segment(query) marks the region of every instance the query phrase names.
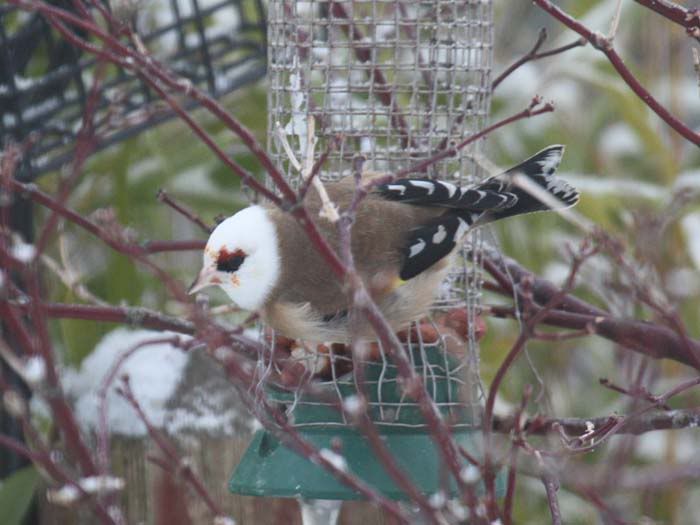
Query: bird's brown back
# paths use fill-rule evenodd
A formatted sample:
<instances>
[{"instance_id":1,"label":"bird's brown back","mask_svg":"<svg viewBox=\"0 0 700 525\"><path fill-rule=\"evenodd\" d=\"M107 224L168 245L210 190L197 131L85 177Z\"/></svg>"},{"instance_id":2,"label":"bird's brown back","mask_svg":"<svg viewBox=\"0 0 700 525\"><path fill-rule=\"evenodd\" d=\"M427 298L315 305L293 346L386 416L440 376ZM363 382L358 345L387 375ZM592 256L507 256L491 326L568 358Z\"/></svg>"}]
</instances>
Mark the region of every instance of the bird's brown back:
<instances>
[{"instance_id":1,"label":"bird's brown back","mask_svg":"<svg viewBox=\"0 0 700 525\"><path fill-rule=\"evenodd\" d=\"M368 287L381 295L381 287L377 284L383 279L392 280L398 278L398 272L402 264L407 232L442 214L444 210L388 201L377 195L370 194L360 205L353 228L352 241L352 250L358 272ZM310 241L306 233L292 216L276 208L269 208L269 212L277 228L281 251L284 255L281 282L286 284L274 290L269 300L296 303L310 302L312 307L325 316L348 309L348 303L346 293L326 262ZM336 251L339 246L337 225L319 216L321 201L316 191L312 188L307 195L305 205L320 231ZM346 177L340 181L325 184L330 199L336 204L341 212L350 205L354 192L354 181L352 177Z\"/></svg>"}]
</instances>

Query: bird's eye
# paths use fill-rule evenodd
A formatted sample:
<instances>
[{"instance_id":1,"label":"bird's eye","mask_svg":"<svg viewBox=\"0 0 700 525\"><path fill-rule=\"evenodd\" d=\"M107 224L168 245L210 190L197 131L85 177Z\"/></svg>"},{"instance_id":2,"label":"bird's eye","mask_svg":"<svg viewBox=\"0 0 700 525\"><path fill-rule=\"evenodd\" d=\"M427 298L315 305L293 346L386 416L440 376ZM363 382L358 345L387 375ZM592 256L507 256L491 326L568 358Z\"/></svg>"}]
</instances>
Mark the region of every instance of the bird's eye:
<instances>
[{"instance_id":1,"label":"bird's eye","mask_svg":"<svg viewBox=\"0 0 700 525\"><path fill-rule=\"evenodd\" d=\"M237 250L233 252L229 252L225 250L222 250L217 257L217 270L230 273L236 272L240 267L246 258L246 254L241 250Z\"/></svg>"}]
</instances>

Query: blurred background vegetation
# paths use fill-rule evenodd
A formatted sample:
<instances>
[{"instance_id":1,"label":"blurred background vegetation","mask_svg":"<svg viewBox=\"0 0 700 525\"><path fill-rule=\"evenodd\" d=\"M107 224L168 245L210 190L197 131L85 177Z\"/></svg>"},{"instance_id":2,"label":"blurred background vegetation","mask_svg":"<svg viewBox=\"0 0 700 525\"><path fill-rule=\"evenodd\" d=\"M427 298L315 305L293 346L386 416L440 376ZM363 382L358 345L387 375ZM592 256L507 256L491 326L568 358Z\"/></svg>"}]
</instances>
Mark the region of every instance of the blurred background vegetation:
<instances>
[{"instance_id":1,"label":"blurred background vegetation","mask_svg":"<svg viewBox=\"0 0 700 525\"><path fill-rule=\"evenodd\" d=\"M554 101L557 111L504 128L486 139L487 158L505 168L550 144L561 143L567 146L561 174L583 190L578 212L627 243L631 255L677 307L692 337L700 337L700 208L697 191L700 186L700 151L674 133L633 94L600 53L588 46L521 67L498 88L493 97L492 121L524 108L535 93ZM99 153L91 159L70 205L87 215L102 207L114 207L120 223L134 228L144 240L203 238L203 234L155 199L160 187L198 212L209 223L220 214L230 215L247 202L237 180L181 122L174 120ZM529 409L555 416L591 417L626 411L626 401L597 383L601 376L624 384L639 364L639 359L616 352L610 343L591 337L555 343L531 342L528 353L509 374L498 408L504 414L518 403L525 384L534 384L537 401ZM696 129L700 124L700 100L689 41L684 32L633 2L623 2L622 21L614 44L641 82L676 114ZM142 305L178 315L177 305L168 303L164 286L123 257L100 249L99 243L67 225L62 246L55 246L52 255L67 261L94 294L113 304ZM566 275L565 245L580 240L581 232L555 215L534 215L491 228L485 237L525 266L559 283ZM532 47L542 26L551 35L542 50L574 41L577 36L553 21L529 2L495 1L495 75ZM642 505L639 494L614 504L660 523L692 523L692 501L700 496L697 485L675 483L651 495L650 503ZM634 464L683 463L700 445L693 430L651 433L631 443ZM625 283L601 256L586 265L578 293L620 315L651 319L651 314L627 301L613 299L610 292ZM54 336L67 366L77 366L112 326L65 320L53 324ZM264 81L227 96L222 103L266 144L266 90ZM489 332L482 344L482 376L486 385L518 333L517 322L489 320ZM518 486L515 523L541 523L548 512L541 483L522 478ZM606 33L616 4L613 0L567 0L558 4L593 28ZM194 111L194 115L239 163L263 177L252 155L220 124ZM560 503L567 523L592 523L600 520L594 508L563 489ZM196 273L200 255L195 253L160 256L178 279L188 283ZM651 363L663 379L655 383L660 390L688 372L677 364ZM580 460L591 467L608 461L626 438L615 438L606 446ZM72 303L78 299L55 279L50 281L53 300ZM39 184L50 193L57 188L57 173L42 177ZM698 404L700 396L687 395L681 404ZM486 294L485 303L502 300Z\"/></svg>"}]
</instances>

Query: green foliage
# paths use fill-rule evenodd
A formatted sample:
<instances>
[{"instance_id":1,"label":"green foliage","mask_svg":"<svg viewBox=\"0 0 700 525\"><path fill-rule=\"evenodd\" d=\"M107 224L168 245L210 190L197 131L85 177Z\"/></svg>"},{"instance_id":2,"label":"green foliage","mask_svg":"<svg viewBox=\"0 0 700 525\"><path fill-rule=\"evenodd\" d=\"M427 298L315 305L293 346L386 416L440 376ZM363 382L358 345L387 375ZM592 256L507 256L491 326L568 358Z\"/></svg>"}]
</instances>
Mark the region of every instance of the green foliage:
<instances>
[{"instance_id":1,"label":"green foliage","mask_svg":"<svg viewBox=\"0 0 700 525\"><path fill-rule=\"evenodd\" d=\"M2 509L2 521L3 525L22 525L24 516L28 511L34 496L39 479L38 473L33 466L29 466L17 471L0 482L0 509Z\"/></svg>"}]
</instances>

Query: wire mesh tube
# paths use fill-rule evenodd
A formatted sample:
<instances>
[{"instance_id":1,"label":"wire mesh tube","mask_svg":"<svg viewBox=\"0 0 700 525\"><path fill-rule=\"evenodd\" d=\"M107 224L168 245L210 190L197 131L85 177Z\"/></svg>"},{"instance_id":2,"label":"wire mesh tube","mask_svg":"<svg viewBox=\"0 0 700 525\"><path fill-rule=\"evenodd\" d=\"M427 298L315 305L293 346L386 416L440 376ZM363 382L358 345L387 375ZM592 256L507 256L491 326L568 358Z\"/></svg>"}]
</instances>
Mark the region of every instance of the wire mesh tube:
<instances>
[{"instance_id":1,"label":"wire mesh tube","mask_svg":"<svg viewBox=\"0 0 700 525\"><path fill-rule=\"evenodd\" d=\"M270 0L268 17L269 151L293 183L299 182L299 175L278 137L281 129L298 160L305 157L308 121L312 116L316 123L316 160L330 140L338 140L338 146L332 150L319 176L324 180L333 180L352 174L353 160L359 155L366 159L363 169L389 173L425 158L484 127L489 112L493 30L491 2L487 0L449 1L354 0L341 2L325 0L297 1ZM449 352L449 335L427 344L417 331L410 343L409 357L432 395L444 411L453 414L456 408L471 407L473 425L479 398L478 350L473 323L469 323L469 336L462 353ZM370 393L372 418L380 425L421 426L416 407L404 399L397 384L397 372L380 346L368 362L366 387ZM447 279L436 307L443 310L465 308L473 321L481 292L480 238L477 231L467 238L471 261L462 260ZM295 358L305 361L306 370L325 385L330 393L351 400L355 386L348 354L332 346L323 352L308 352ZM324 409L324 401L296 395L279 400L289 403L288 413L296 425L345 425L343 414ZM473 160L481 145L478 141L454 156L429 168L428 176L465 183L479 177L479 168ZM261 384L278 372L261 362Z\"/></svg>"}]
</instances>

